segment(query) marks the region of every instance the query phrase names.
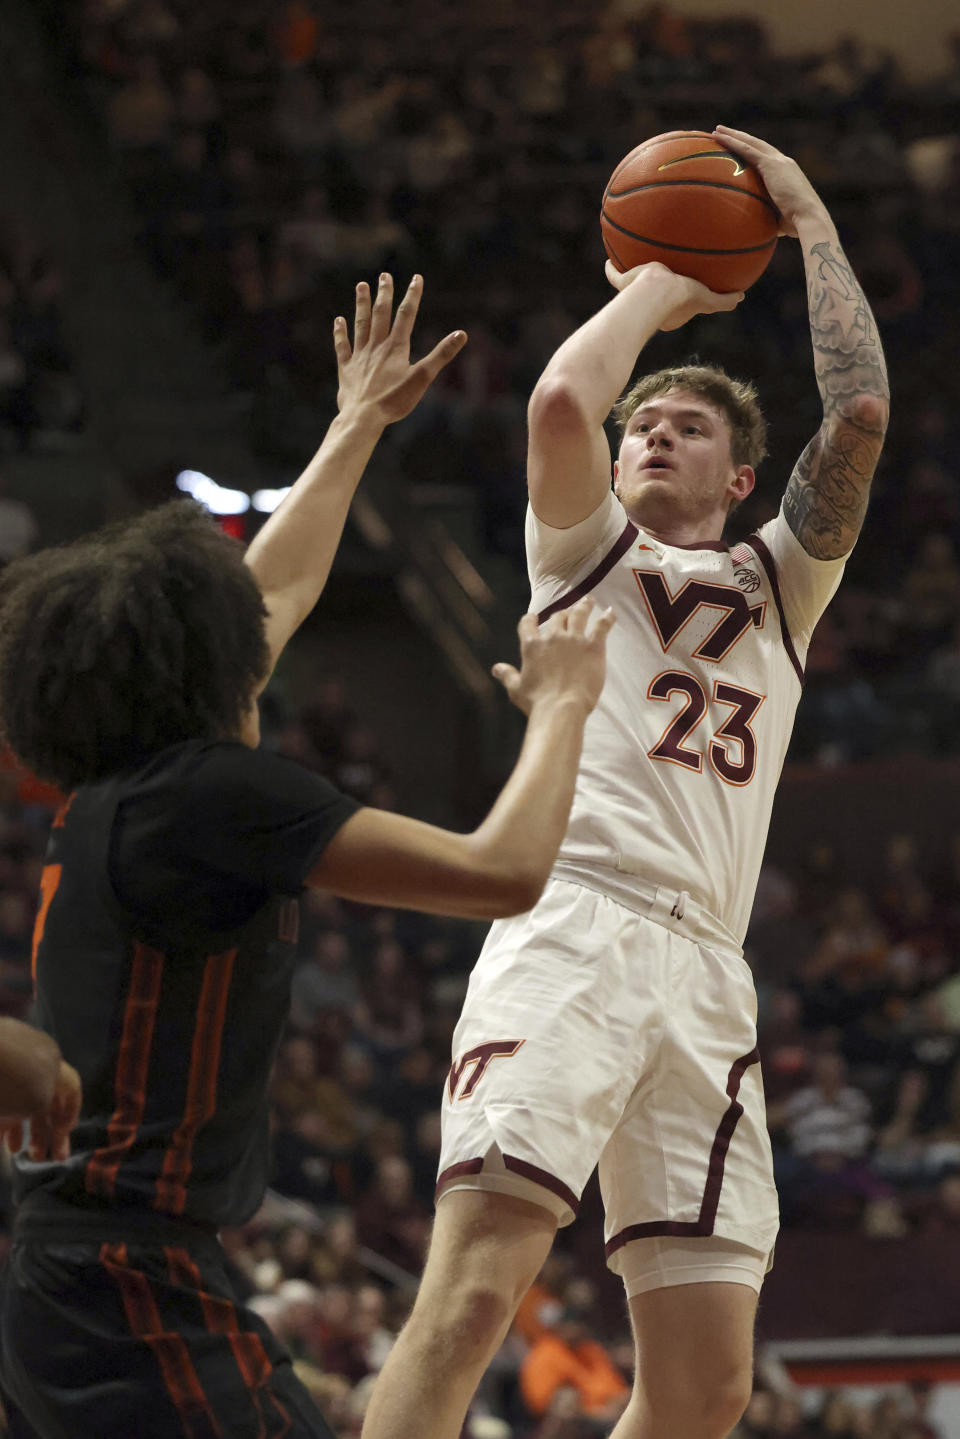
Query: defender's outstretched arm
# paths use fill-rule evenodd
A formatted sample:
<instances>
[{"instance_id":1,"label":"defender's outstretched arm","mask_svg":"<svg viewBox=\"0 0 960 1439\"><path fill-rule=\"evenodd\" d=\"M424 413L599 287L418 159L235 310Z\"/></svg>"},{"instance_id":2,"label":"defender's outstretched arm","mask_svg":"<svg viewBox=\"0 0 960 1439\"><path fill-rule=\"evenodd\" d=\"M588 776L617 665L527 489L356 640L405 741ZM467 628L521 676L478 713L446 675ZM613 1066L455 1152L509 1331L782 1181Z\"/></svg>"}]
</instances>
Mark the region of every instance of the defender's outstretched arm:
<instances>
[{"instance_id":1,"label":"defender's outstretched arm","mask_svg":"<svg viewBox=\"0 0 960 1439\"><path fill-rule=\"evenodd\" d=\"M451 333L418 363L410 362L410 340L422 293L422 278L415 274L391 324L393 281L387 273L381 276L374 304L365 281L357 285L353 345L343 316L334 322L334 340L339 374L338 413L315 456L250 545L245 560L258 581L268 611L267 628L271 671L288 640L314 607L326 583L354 493L384 428L410 413L440 371L464 345L467 336L461 331Z\"/></svg>"}]
</instances>

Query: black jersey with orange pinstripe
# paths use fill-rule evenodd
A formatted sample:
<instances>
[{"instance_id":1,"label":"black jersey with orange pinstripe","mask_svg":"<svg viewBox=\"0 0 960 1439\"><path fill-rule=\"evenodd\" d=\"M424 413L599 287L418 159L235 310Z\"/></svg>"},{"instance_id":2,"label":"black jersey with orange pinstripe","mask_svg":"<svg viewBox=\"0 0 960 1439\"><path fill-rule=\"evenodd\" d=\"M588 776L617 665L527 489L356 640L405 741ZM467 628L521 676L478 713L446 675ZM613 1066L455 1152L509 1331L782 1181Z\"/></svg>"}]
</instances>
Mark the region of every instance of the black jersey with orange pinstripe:
<instances>
[{"instance_id":1,"label":"black jersey with orange pinstripe","mask_svg":"<svg viewBox=\"0 0 960 1439\"><path fill-rule=\"evenodd\" d=\"M217 1225L241 1223L258 1208L268 1179L268 1078L288 1009L297 927L297 894L324 847L358 806L318 776L283 757L232 742L191 741L165 750L139 769L77 791L57 815L51 835L34 941L37 1019L80 1073L85 1098L67 1163L17 1161L19 1199L43 1189L84 1207L120 1206Z\"/></svg>"}]
</instances>

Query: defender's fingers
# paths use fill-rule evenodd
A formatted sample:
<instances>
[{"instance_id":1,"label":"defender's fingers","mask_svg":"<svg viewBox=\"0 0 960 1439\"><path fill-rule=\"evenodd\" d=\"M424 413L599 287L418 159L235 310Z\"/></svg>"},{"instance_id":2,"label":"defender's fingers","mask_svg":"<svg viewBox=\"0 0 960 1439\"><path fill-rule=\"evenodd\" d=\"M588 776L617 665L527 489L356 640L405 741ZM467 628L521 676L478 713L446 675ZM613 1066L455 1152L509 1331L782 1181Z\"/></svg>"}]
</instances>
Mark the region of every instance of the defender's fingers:
<instances>
[{"instance_id":1,"label":"defender's fingers","mask_svg":"<svg viewBox=\"0 0 960 1439\"><path fill-rule=\"evenodd\" d=\"M423 289L423 278L416 273L412 278L398 308L393 328L393 336L398 342L408 344L419 308Z\"/></svg>"},{"instance_id":2,"label":"defender's fingers","mask_svg":"<svg viewBox=\"0 0 960 1439\"><path fill-rule=\"evenodd\" d=\"M442 370L466 344L467 336L464 331L454 331L437 344L430 353L413 367L427 377L426 383L430 384Z\"/></svg>"},{"instance_id":3,"label":"defender's fingers","mask_svg":"<svg viewBox=\"0 0 960 1439\"><path fill-rule=\"evenodd\" d=\"M581 634L585 633L591 616L595 607L593 601L588 597L584 597L571 607L568 611L568 628L571 632Z\"/></svg>"},{"instance_id":4,"label":"defender's fingers","mask_svg":"<svg viewBox=\"0 0 960 1439\"><path fill-rule=\"evenodd\" d=\"M616 622L616 616L613 608L608 606L597 618L591 634L592 640L605 639Z\"/></svg>"},{"instance_id":5,"label":"defender's fingers","mask_svg":"<svg viewBox=\"0 0 960 1439\"><path fill-rule=\"evenodd\" d=\"M503 661L492 666L491 672L494 678L502 685L509 695L513 692L520 680L519 671L513 666Z\"/></svg>"},{"instance_id":6,"label":"defender's fingers","mask_svg":"<svg viewBox=\"0 0 960 1439\"><path fill-rule=\"evenodd\" d=\"M50 1130L46 1122L33 1117L31 1121L30 1133L29 1154L31 1159L36 1162L43 1162L49 1154L50 1140Z\"/></svg>"},{"instance_id":7,"label":"defender's fingers","mask_svg":"<svg viewBox=\"0 0 960 1439\"><path fill-rule=\"evenodd\" d=\"M66 1127L55 1127L52 1133L51 1142L51 1157L58 1162L64 1162L70 1158L70 1129Z\"/></svg>"},{"instance_id":8,"label":"defender's fingers","mask_svg":"<svg viewBox=\"0 0 960 1439\"><path fill-rule=\"evenodd\" d=\"M366 282L362 281L357 284L354 329L354 349L359 350L365 346L369 337L371 318L371 306L370 289Z\"/></svg>"},{"instance_id":9,"label":"defender's fingers","mask_svg":"<svg viewBox=\"0 0 960 1439\"><path fill-rule=\"evenodd\" d=\"M540 627L537 615L530 611L522 616L517 626L518 635L522 644L537 635Z\"/></svg>"},{"instance_id":10,"label":"defender's fingers","mask_svg":"<svg viewBox=\"0 0 960 1439\"><path fill-rule=\"evenodd\" d=\"M346 319L342 316L338 316L334 321L333 328L333 340L338 369L351 359L352 351L347 331Z\"/></svg>"},{"instance_id":11,"label":"defender's fingers","mask_svg":"<svg viewBox=\"0 0 960 1439\"><path fill-rule=\"evenodd\" d=\"M371 314L370 343L381 343L390 332L393 298L393 280L390 274L383 272L379 278L377 293Z\"/></svg>"}]
</instances>

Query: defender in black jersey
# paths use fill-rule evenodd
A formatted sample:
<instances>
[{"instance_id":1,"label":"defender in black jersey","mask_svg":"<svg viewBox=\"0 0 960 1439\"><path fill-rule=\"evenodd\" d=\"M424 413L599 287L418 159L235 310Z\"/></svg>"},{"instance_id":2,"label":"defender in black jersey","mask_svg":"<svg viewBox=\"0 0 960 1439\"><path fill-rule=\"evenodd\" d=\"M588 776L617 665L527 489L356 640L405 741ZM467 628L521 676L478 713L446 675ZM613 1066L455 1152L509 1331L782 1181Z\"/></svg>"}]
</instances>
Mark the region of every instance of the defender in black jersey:
<instances>
[{"instance_id":1,"label":"defender in black jersey","mask_svg":"<svg viewBox=\"0 0 960 1439\"><path fill-rule=\"evenodd\" d=\"M309 884L352 899L478 917L523 911L539 896L566 825L585 721L603 686L606 615L588 632L589 602L538 628L532 615L521 621L522 670L499 665L498 676L530 720L518 764L489 816L473 834L460 835L358 805L291 760L258 750L257 697L285 643L322 591L354 489L384 425L407 413L465 337L451 336L416 365L408 349L421 286L416 277L391 324L392 283L382 276L375 305L359 285L352 348L342 319L335 325L341 408L314 460L244 556L197 507L172 505L76 545L10 565L0 584L0 725L16 754L69 793L53 824L34 937L37 1021L83 1081L83 1105L69 1152L45 1142L42 1126L16 1160L19 1212L0 1299L0 1387L13 1439L304 1439L330 1432L265 1324L235 1301L216 1231L248 1220L263 1199L268 1166L267 1083L288 1007L300 890Z\"/></svg>"}]
</instances>

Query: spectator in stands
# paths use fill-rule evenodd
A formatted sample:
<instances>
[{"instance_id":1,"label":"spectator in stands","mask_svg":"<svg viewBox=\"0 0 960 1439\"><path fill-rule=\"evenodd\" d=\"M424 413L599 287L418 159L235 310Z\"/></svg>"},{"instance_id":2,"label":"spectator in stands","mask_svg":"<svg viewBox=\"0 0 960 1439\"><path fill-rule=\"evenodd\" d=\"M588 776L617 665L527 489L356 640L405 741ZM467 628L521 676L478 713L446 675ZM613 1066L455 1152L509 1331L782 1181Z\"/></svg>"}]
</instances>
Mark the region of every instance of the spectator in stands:
<instances>
[{"instance_id":1,"label":"spectator in stands","mask_svg":"<svg viewBox=\"0 0 960 1439\"><path fill-rule=\"evenodd\" d=\"M430 1211L414 1196L411 1167L406 1160L398 1156L387 1156L377 1164L374 1180L357 1207L357 1231L359 1238L379 1255L409 1276L419 1275L422 1269L430 1221Z\"/></svg>"},{"instance_id":2,"label":"spectator in stands","mask_svg":"<svg viewBox=\"0 0 960 1439\"><path fill-rule=\"evenodd\" d=\"M138 60L133 74L114 95L108 110L107 120L111 141L117 148L154 155L159 159L172 140L176 115L176 103L157 60L151 54L144 54Z\"/></svg>"},{"instance_id":3,"label":"spectator in stands","mask_svg":"<svg viewBox=\"0 0 960 1439\"><path fill-rule=\"evenodd\" d=\"M594 1339L589 1307L566 1300L560 1312L545 1322L545 1329L533 1343L521 1367L520 1384L524 1400L532 1415L541 1416L546 1414L559 1390L572 1389L579 1400L579 1412L587 1416L598 1425L612 1425L623 1411L630 1396L630 1387L623 1375L616 1369L603 1346Z\"/></svg>"},{"instance_id":4,"label":"spectator in stands","mask_svg":"<svg viewBox=\"0 0 960 1439\"><path fill-rule=\"evenodd\" d=\"M360 991L347 937L340 929L321 930L316 936L312 952L296 969L292 985L291 1021L298 1028L313 1030L318 1013L331 1008L351 1015L360 1001Z\"/></svg>"},{"instance_id":5,"label":"spectator in stands","mask_svg":"<svg viewBox=\"0 0 960 1439\"><path fill-rule=\"evenodd\" d=\"M925 656L947 638L960 610L960 571L954 542L946 533L930 533L922 540L912 565L903 578L900 593L903 632L918 655Z\"/></svg>"},{"instance_id":6,"label":"spectator in stands","mask_svg":"<svg viewBox=\"0 0 960 1439\"><path fill-rule=\"evenodd\" d=\"M871 1106L866 1093L847 1082L847 1067L840 1054L827 1052L815 1056L812 1067L812 1083L796 1092L772 1111L771 1128L784 1128L793 1153L812 1162L827 1165L860 1159L866 1154L872 1138Z\"/></svg>"}]
</instances>

